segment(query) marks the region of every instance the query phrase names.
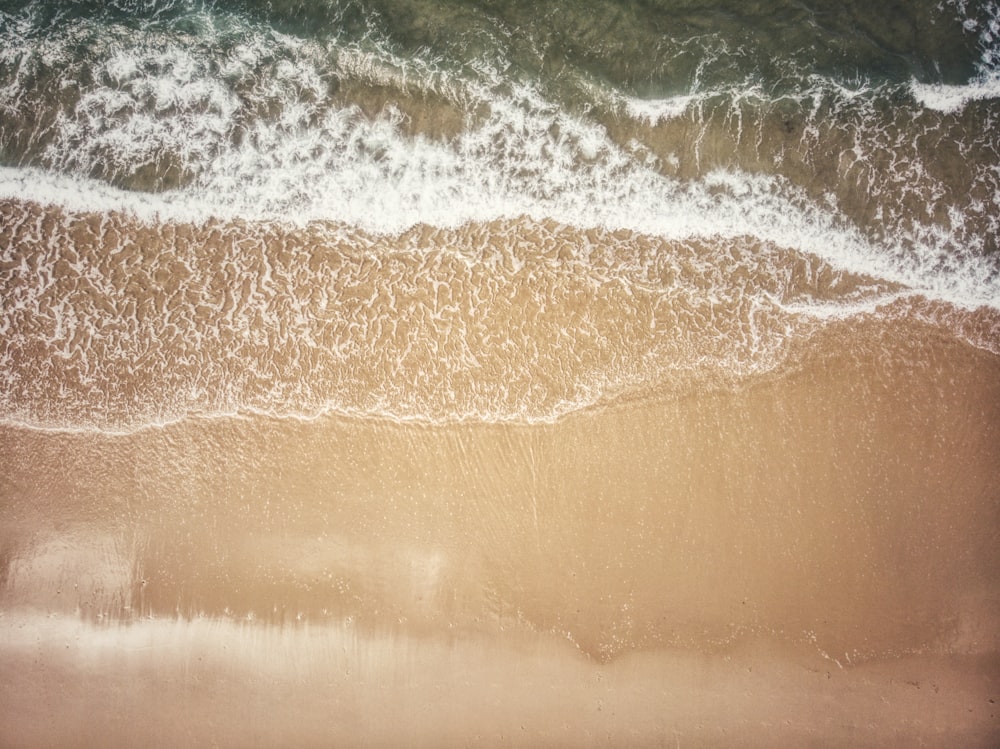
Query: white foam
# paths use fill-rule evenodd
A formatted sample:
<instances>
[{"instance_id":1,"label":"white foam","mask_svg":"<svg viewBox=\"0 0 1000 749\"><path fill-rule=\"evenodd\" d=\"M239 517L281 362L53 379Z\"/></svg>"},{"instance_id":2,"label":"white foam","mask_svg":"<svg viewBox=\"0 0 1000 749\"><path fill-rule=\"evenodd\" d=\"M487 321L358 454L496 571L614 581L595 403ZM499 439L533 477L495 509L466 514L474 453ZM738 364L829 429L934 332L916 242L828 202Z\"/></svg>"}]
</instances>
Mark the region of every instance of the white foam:
<instances>
[{"instance_id":1,"label":"white foam","mask_svg":"<svg viewBox=\"0 0 1000 749\"><path fill-rule=\"evenodd\" d=\"M693 102L699 100L699 96L691 94L658 99L625 98L624 105L626 111L630 117L646 123L651 126L656 126L662 121L676 118L682 115Z\"/></svg>"},{"instance_id":2,"label":"white foam","mask_svg":"<svg viewBox=\"0 0 1000 749\"><path fill-rule=\"evenodd\" d=\"M993 0L973 4L973 10L982 13L986 18L985 23L968 15L970 8L966 0L948 0L966 33L976 34L980 53L976 77L964 84L953 85L920 83L914 80L911 84L911 89L916 100L925 107L947 113L958 113L971 102L1000 98L1000 4Z\"/></svg>"},{"instance_id":3,"label":"white foam","mask_svg":"<svg viewBox=\"0 0 1000 749\"><path fill-rule=\"evenodd\" d=\"M371 39L361 43L308 43L248 27L224 64L224 77L212 71L210 47L184 46L154 35L127 46L122 39L106 39L94 78L106 73L117 85L85 91L74 120L63 119L46 157L49 169L0 167L0 196L61 205L72 210L124 210L147 222L165 219L200 222L212 217L288 222L339 221L381 234L395 234L419 223L451 228L469 222L526 216L581 227L623 228L667 238L749 236L823 258L838 269L869 275L963 306L1000 305L1000 281L995 262L955 251L956 240L946 232L917 237L910 245L874 243L829 205L817 205L780 177L719 170L687 183L660 173L646 152L619 147L598 124L568 114L530 85L500 80L501 72L484 63L480 76L456 77L431 58L400 59ZM334 104L322 80L331 63L343 79L440 93L450 100L477 103L489 111L483 120L448 143L404 135L402 115L392 109L372 120L353 107ZM113 155L127 171L165 152L175 155L195 176L186 187L153 195L126 191L80 176ZM632 116L653 125L683 113L699 99L719 92L648 100L611 96ZM945 109L964 106L971 96L996 96L1000 80L987 79L960 87L931 87L913 83L914 94L928 106ZM245 103L223 83L226 76L252 81L251 103L277 101L277 117L246 117ZM78 39L68 37L43 43L56 58ZM729 97L764 96L752 87ZM952 265L942 268L941 256L951 255Z\"/></svg>"},{"instance_id":4,"label":"white foam","mask_svg":"<svg viewBox=\"0 0 1000 749\"><path fill-rule=\"evenodd\" d=\"M918 103L927 108L946 113L957 113L963 110L970 102L1000 98L1000 75L991 75L978 78L966 84L952 85L937 83L921 83L915 80L911 81L911 90Z\"/></svg>"},{"instance_id":5,"label":"white foam","mask_svg":"<svg viewBox=\"0 0 1000 749\"><path fill-rule=\"evenodd\" d=\"M682 182L661 174L619 149L599 129L524 96L520 101L494 101L492 116L478 129L464 133L455 146L403 136L392 117L371 121L351 109L330 111L319 130L287 134L267 123L259 123L249 146L225 151L208 164L191 187L154 195L118 190L93 180L34 169L0 167L0 196L61 205L72 210L124 210L145 221L168 219L200 222L212 217L259 219L305 224L314 221L342 221L375 233L396 234L420 222L449 228L470 222L527 216L539 220L550 218L572 226L633 230L666 238L750 236L824 258L839 269L873 276L965 306L1000 305L996 269L986 260L973 257L941 272L939 247L948 247L948 235L926 238L930 244L909 250L875 246L832 208L814 204L780 178L728 170L709 173L699 182ZM549 136L551 123L559 126L560 139Z\"/></svg>"},{"instance_id":6,"label":"white foam","mask_svg":"<svg viewBox=\"0 0 1000 749\"><path fill-rule=\"evenodd\" d=\"M116 188L99 181L73 175L60 174L32 167L14 167L0 166L0 198L24 200L46 205L58 206L72 212L124 212L141 221L152 223L162 220L183 221L201 223L213 217L236 218L235 214L226 214L194 194L171 193L159 194L137 193Z\"/></svg>"}]
</instances>

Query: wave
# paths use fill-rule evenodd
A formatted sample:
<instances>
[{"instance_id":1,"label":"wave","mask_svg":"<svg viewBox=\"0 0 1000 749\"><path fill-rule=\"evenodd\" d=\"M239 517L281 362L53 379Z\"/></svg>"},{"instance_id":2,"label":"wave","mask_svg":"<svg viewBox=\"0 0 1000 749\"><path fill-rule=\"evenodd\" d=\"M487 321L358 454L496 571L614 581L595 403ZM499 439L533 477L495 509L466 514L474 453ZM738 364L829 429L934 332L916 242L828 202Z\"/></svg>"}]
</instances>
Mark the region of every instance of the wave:
<instances>
[{"instance_id":1,"label":"wave","mask_svg":"<svg viewBox=\"0 0 1000 749\"><path fill-rule=\"evenodd\" d=\"M137 30L83 20L41 40L17 31L2 52L10 125L0 129L0 149L7 164L0 178L0 195L84 209L101 207L186 221L216 218L291 222L335 221L390 235L420 224L446 227L523 216L581 227L623 228L666 238L747 235L822 256L845 270L872 273L963 305L995 304L999 205L992 108L972 121L918 107L906 84L848 86L824 76L808 75L790 88L763 85L745 76L720 88L697 81L687 94L645 99L574 69L551 79L525 78L501 55L472 57L460 66L425 49L406 55L372 34L358 39L292 37L233 14L203 12L193 29L151 25Z\"/></svg>"},{"instance_id":2,"label":"wave","mask_svg":"<svg viewBox=\"0 0 1000 749\"><path fill-rule=\"evenodd\" d=\"M400 31L378 27L371 13L309 36L268 20L263 8L181 3L117 4L114 9L41 22L28 11L0 18L0 160L0 290L3 296L2 417L35 425L101 424L109 428L168 421L190 413L357 414L421 420L548 420L629 393L675 388L694 381L739 382L782 366L792 347L834 321L905 314L938 326L982 349L998 352L994 315L1000 308L1000 173L992 83L995 3L982 11L951 3L961 40L976 39L979 77L962 86L906 80L849 80L788 59L767 79L740 48L711 33L677 42L693 68L670 85L642 86L573 58L542 64L521 31L475 16L460 46L402 44Z\"/></svg>"},{"instance_id":3,"label":"wave","mask_svg":"<svg viewBox=\"0 0 1000 749\"><path fill-rule=\"evenodd\" d=\"M309 418L328 413L424 422L481 421L541 422L623 397L737 385L781 368L811 337L837 320L900 315L900 302L925 297L887 279L843 271L820 257L749 236L667 239L626 230L588 229L527 218L468 224L452 229L422 225L395 236L375 235L345 224L317 223L297 228L279 223L210 220L204 223L142 222L117 213L72 213L9 200L2 205L4 254L0 258L4 344L0 352L0 410L7 420L43 427L92 426L125 431L190 415L249 413ZM904 311L991 351L998 341L995 309L963 312L952 305L924 301Z\"/></svg>"},{"instance_id":4,"label":"wave","mask_svg":"<svg viewBox=\"0 0 1000 749\"><path fill-rule=\"evenodd\" d=\"M1000 5L992 0L971 6L964 0L952 0L949 4L954 10L966 33L976 35L980 57L976 64L977 74L967 82L960 84L949 84L941 82L925 82L913 80L911 84L913 95L922 106L946 113L960 113L969 103L1000 98Z\"/></svg>"},{"instance_id":5,"label":"wave","mask_svg":"<svg viewBox=\"0 0 1000 749\"><path fill-rule=\"evenodd\" d=\"M930 84L914 81L912 85L913 95L922 106L945 113L957 113L962 111L969 103L978 101L1000 99L1000 74L981 77L966 84L958 85L949 85L937 83Z\"/></svg>"}]
</instances>

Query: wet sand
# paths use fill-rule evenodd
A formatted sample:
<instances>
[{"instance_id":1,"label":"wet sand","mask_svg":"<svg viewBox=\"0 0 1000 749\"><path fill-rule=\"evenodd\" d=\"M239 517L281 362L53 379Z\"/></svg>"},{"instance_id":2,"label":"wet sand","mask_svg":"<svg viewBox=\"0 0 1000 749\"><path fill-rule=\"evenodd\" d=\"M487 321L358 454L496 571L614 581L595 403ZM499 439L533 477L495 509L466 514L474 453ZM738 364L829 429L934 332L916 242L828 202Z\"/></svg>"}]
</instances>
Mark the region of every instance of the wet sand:
<instances>
[{"instance_id":1,"label":"wet sand","mask_svg":"<svg viewBox=\"0 0 1000 749\"><path fill-rule=\"evenodd\" d=\"M629 655L601 665L582 658L569 643L549 636L477 636L450 641L394 635L360 635L341 625L303 629L261 628L239 623L158 621L122 629L94 629L78 621L35 621L29 635L6 622L2 641L4 709L1 729L4 746L421 746L425 747L502 746L584 747L593 746L853 746L993 746L997 739L996 698L998 659L981 656L915 656L839 669L807 654L746 647L721 655L672 650Z\"/></svg>"},{"instance_id":2,"label":"wet sand","mask_svg":"<svg viewBox=\"0 0 1000 749\"><path fill-rule=\"evenodd\" d=\"M0 744L7 746L250 745L487 746L994 746L1000 739L995 700L1000 698L1000 360L911 320L832 325L785 371L744 389L644 399L571 415L554 424L425 426L332 417L304 421L259 417L193 419L122 435L1 428L2 584L0 635Z\"/></svg>"}]
</instances>

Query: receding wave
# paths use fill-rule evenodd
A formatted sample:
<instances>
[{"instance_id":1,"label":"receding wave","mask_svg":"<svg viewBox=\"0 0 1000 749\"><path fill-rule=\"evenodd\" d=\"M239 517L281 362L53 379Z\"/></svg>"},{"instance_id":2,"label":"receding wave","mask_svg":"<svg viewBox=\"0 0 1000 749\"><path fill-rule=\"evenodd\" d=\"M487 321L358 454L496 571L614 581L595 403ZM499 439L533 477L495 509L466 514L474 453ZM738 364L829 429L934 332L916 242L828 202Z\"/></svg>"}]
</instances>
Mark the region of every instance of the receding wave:
<instances>
[{"instance_id":1,"label":"receding wave","mask_svg":"<svg viewBox=\"0 0 1000 749\"><path fill-rule=\"evenodd\" d=\"M695 383L729 386L780 367L792 349L830 321L876 313L890 319L914 293L898 283L837 269L817 256L750 237L673 240L627 231L589 230L533 219L468 224L453 230L420 226L392 238L339 224L315 224L298 229L268 222L144 223L117 213L66 213L60 209L10 201L3 204L4 246L2 273L4 303L1 406L5 417L40 426L92 426L122 430L197 413L263 412L281 415L313 415L327 411L427 421L542 421L622 395L681 391ZM998 341L996 309L969 312L944 303L923 302L909 309L987 349Z\"/></svg>"}]
</instances>

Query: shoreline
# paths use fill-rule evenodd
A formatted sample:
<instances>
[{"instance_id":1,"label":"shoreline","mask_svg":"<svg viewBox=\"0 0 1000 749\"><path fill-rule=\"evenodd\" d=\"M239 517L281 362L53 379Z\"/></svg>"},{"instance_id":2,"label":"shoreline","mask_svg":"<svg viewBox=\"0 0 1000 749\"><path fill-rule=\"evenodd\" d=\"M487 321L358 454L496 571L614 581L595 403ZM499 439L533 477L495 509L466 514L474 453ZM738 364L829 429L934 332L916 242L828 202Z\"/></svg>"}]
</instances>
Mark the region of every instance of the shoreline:
<instances>
[{"instance_id":1,"label":"shoreline","mask_svg":"<svg viewBox=\"0 0 1000 749\"><path fill-rule=\"evenodd\" d=\"M128 745L150 738L169 744L265 745L274 743L455 746L766 745L879 746L887 743L988 746L998 737L998 722L985 711L1000 688L1000 553L994 539L1000 512L1000 359L919 326L863 336L851 327L849 348L835 330L794 371L735 393L715 391L669 400L627 402L535 426L484 424L429 427L329 417L311 422L267 419L194 420L123 436L39 432L0 426L1 549L0 636L4 696L0 719L5 745ZM331 651L348 667L331 681ZM224 661L195 662L211 651Z\"/></svg>"}]
</instances>

